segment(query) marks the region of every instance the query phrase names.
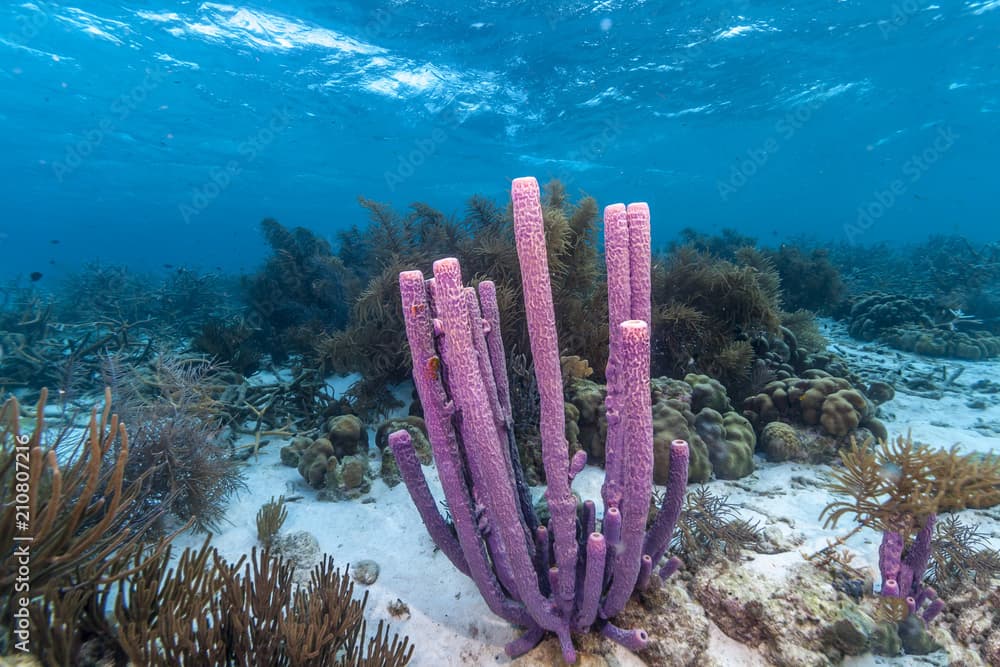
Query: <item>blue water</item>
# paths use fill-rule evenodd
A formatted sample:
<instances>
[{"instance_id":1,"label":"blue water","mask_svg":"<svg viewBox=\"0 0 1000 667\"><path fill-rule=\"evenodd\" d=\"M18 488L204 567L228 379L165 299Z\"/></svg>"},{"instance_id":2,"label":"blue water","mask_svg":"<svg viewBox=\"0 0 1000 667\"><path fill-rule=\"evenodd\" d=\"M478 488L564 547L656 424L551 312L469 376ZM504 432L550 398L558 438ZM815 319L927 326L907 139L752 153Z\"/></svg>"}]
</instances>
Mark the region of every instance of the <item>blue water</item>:
<instances>
[{"instance_id":1,"label":"blue water","mask_svg":"<svg viewBox=\"0 0 1000 667\"><path fill-rule=\"evenodd\" d=\"M35 270L59 273L95 257L147 267L169 263L252 271L266 252L257 225L265 215L327 235L365 219L355 200L360 195L404 207L416 199L457 214L474 192L503 198L511 176L562 177L571 193L586 191L603 203L646 199L652 204L656 243L666 243L687 225L706 232L733 226L768 243L803 235L830 242L920 241L931 233L961 233L975 240L997 240L996 168L1000 126L1000 1L953 2L834 0L791 2L332 2L299 0L220 2L15 2L0 7L0 194L6 211L0 227L0 278Z\"/></svg>"}]
</instances>

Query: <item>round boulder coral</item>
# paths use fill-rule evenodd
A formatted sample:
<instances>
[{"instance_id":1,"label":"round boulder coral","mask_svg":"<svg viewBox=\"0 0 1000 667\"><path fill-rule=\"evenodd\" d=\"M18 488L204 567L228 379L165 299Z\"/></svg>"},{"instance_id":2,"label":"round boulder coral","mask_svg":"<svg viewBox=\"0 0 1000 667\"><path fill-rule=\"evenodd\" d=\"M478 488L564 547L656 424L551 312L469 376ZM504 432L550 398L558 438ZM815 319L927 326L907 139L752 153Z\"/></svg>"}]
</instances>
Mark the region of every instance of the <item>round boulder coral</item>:
<instances>
[{"instance_id":1,"label":"round boulder coral","mask_svg":"<svg viewBox=\"0 0 1000 667\"><path fill-rule=\"evenodd\" d=\"M694 416L683 403L675 400L663 400L654 402L652 409L654 440L654 484L665 485L669 478L669 462L670 442L679 439L688 441L690 457L688 481L698 483L706 482L711 478L712 468L706 444L694 429Z\"/></svg>"},{"instance_id":2,"label":"round boulder coral","mask_svg":"<svg viewBox=\"0 0 1000 667\"><path fill-rule=\"evenodd\" d=\"M684 381L691 386L690 404L693 412L698 413L704 408L710 408L720 413L726 413L732 409L725 387L717 380L705 375L689 374L685 376Z\"/></svg>"},{"instance_id":3,"label":"round boulder coral","mask_svg":"<svg viewBox=\"0 0 1000 667\"><path fill-rule=\"evenodd\" d=\"M753 454L756 444L756 438L753 427L748 420L734 412L729 412L724 415L711 408L704 408L695 416L695 429L706 445L714 474L719 479L739 479L753 472L754 468Z\"/></svg>"},{"instance_id":4,"label":"round boulder coral","mask_svg":"<svg viewBox=\"0 0 1000 667\"><path fill-rule=\"evenodd\" d=\"M360 454L367 454L368 446L368 439L367 432L361 420L356 415L341 415L328 420L326 427L328 440L334 448L335 455L339 458L346 456Z\"/></svg>"},{"instance_id":5,"label":"round boulder coral","mask_svg":"<svg viewBox=\"0 0 1000 667\"><path fill-rule=\"evenodd\" d=\"M807 454L800 434L794 427L787 423L775 421L768 424L764 427L759 440L760 446L768 460L775 462L782 462L792 460L807 460Z\"/></svg>"},{"instance_id":6,"label":"round boulder coral","mask_svg":"<svg viewBox=\"0 0 1000 667\"><path fill-rule=\"evenodd\" d=\"M328 471L336 469L337 461L332 443L327 438L321 438L314 441L303 451L299 462L298 471L312 488L323 488L326 484L326 476Z\"/></svg>"},{"instance_id":7,"label":"round boulder coral","mask_svg":"<svg viewBox=\"0 0 1000 667\"><path fill-rule=\"evenodd\" d=\"M604 402L606 395L606 388L588 379L578 379L571 382L567 388L567 401L576 412L576 438L581 448L587 452L589 462L602 462L604 458L607 427ZM568 422L573 412L567 408L567 416Z\"/></svg>"},{"instance_id":8,"label":"round boulder coral","mask_svg":"<svg viewBox=\"0 0 1000 667\"><path fill-rule=\"evenodd\" d=\"M858 391L851 389L838 391L826 397L822 404L821 413L819 420L825 430L836 436L845 436L860 425L862 419L867 415L868 407L865 399Z\"/></svg>"}]
</instances>

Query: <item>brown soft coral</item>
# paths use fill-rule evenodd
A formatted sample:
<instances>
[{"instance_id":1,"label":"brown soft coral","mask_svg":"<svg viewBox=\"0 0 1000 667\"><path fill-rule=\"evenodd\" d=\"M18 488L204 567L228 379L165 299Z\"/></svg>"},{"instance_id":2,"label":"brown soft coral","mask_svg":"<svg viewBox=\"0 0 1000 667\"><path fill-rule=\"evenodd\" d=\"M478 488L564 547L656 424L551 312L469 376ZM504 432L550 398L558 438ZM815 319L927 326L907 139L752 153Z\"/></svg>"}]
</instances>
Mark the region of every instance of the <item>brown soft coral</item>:
<instances>
[{"instance_id":1,"label":"brown soft coral","mask_svg":"<svg viewBox=\"0 0 1000 667\"><path fill-rule=\"evenodd\" d=\"M653 374L679 375L694 368L727 382L742 379L749 374L753 351L747 343L753 335L778 332L780 327L778 281L772 266L751 264L748 255L731 262L701 252L688 245L677 249L668 256L658 258L653 267L652 283L654 347Z\"/></svg>"},{"instance_id":2,"label":"brown soft coral","mask_svg":"<svg viewBox=\"0 0 1000 667\"><path fill-rule=\"evenodd\" d=\"M986 508L1000 503L1000 457L961 453L957 446L947 449L937 449L901 436L894 441L855 443L839 452L843 466L832 471L829 487L835 494L849 496L849 500L836 500L824 508L822 515L826 517L826 526L834 526L843 515L853 515L861 522L881 530L911 529L914 533L921 528L925 517L932 514L969 508ZM894 469L894 475L885 475L885 469Z\"/></svg>"}]
</instances>

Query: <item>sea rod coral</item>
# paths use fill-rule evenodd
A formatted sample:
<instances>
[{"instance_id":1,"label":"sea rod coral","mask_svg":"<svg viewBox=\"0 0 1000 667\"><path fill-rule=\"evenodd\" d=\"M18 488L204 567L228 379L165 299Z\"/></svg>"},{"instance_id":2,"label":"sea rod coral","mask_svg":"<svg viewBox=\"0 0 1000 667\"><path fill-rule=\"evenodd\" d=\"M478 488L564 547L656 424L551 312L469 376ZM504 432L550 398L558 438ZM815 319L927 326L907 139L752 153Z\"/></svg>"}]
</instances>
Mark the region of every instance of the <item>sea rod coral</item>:
<instances>
[{"instance_id":1,"label":"sea rod coral","mask_svg":"<svg viewBox=\"0 0 1000 667\"><path fill-rule=\"evenodd\" d=\"M604 209L611 331L608 368L606 479L601 492L605 510L600 532L596 528L596 505L588 499L578 508L570 485L587 460L582 450L570 459L565 433L561 370L538 184L534 178L518 178L512 184L516 244L522 276L525 310L540 401L540 430L550 515L549 525L540 525L532 506L515 444L495 285L490 281L480 281L477 291L463 286L459 262L453 258L437 260L430 281L418 271L401 272L399 281L416 386L423 406L427 429L452 522L441 517L405 429L396 431L388 437L402 476L434 541L455 566L473 579L493 612L526 631L505 648L511 657L526 653L549 632L557 634L566 663L576 660L571 634L594 630L636 651L648 641L644 630L623 630L609 621L622 611L632 593L650 586L653 569L664 556L681 508L687 475L688 445L678 440L671 446L670 479L662 508L647 532L646 527L652 489L653 440L650 391L650 235L648 206L615 204ZM672 558L657 572L663 579L676 570L680 561Z\"/></svg>"}]
</instances>

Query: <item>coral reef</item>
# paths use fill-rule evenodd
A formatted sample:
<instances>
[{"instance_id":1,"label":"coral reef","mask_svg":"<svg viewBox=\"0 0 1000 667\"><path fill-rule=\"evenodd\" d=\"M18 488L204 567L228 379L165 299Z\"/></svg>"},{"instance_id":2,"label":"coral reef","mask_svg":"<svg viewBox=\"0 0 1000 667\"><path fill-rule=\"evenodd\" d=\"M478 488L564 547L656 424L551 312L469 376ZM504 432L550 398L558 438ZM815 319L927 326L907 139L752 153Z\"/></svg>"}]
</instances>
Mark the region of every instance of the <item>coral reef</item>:
<instances>
[{"instance_id":1,"label":"coral reef","mask_svg":"<svg viewBox=\"0 0 1000 667\"><path fill-rule=\"evenodd\" d=\"M982 320L961 310L941 306L931 297L910 297L897 294L871 293L857 298L850 309L849 330L851 335L862 340L880 340L895 348L929 356L946 357L975 360L1000 356L1000 336L986 329Z\"/></svg>"},{"instance_id":2,"label":"coral reef","mask_svg":"<svg viewBox=\"0 0 1000 667\"><path fill-rule=\"evenodd\" d=\"M918 353L926 356L943 357L971 360L994 358L1000 355L1000 337L984 331L973 331L967 332L944 329L928 330L910 326L898 327L880 338L894 348Z\"/></svg>"},{"instance_id":3,"label":"coral reef","mask_svg":"<svg viewBox=\"0 0 1000 667\"><path fill-rule=\"evenodd\" d=\"M206 540L201 550L188 550L173 564L169 544L175 534L152 541L159 512L142 502L147 473L129 482L126 473L132 452L127 428L111 411L111 390L106 391L103 411L93 408L85 435L76 448L65 447L66 430L57 431L53 443L43 446L47 428L44 420L46 392L42 391L31 436L21 432L19 403L11 398L0 409L0 478L5 479L0 527L0 545L6 554L29 553L30 567L14 556L0 561L0 589L30 591L30 596L1 595L3 645L36 656L42 664L63 666L97 664L173 665L234 665L247 663L275 665L326 665L403 667L414 651L406 638L400 639L381 624L373 637L367 637L363 613L367 598L355 599L349 579L334 568L329 558L314 570L309 584L293 593L291 566L255 549L249 562L226 563ZM268 523L275 533L280 522L280 513ZM57 461L57 448L67 457ZM20 540L30 536L30 547Z\"/></svg>"},{"instance_id":4,"label":"coral reef","mask_svg":"<svg viewBox=\"0 0 1000 667\"><path fill-rule=\"evenodd\" d=\"M828 461L853 440L863 441L870 438L885 439L887 435L885 428L875 416L875 405L845 379L832 376L819 369L806 372L809 377L800 378L794 377L770 382L757 394L746 399L743 404L743 413L761 435L761 445L765 454L774 461L795 460L818 462ZM785 427L767 427L774 422L781 422L795 426L795 436Z\"/></svg>"},{"instance_id":5,"label":"coral reef","mask_svg":"<svg viewBox=\"0 0 1000 667\"><path fill-rule=\"evenodd\" d=\"M143 479L125 483L125 472L130 451L127 429L111 411L110 392L106 392L103 410L93 409L84 435L75 447L66 442L67 432L63 430L47 445L45 414L47 391L43 390L36 407L34 428L30 435L22 431L19 401L9 398L0 409L0 479L3 483L0 519L0 547L7 556L0 563L0 616L0 644L26 646L33 637L51 638L57 630L34 633L29 626L28 614L35 602L13 594L16 585L24 591L54 596L98 578L114 583L125 564L145 553L146 542L159 515L142 504ZM79 642L67 636L55 663L69 665ZM82 603L89 600L85 591L69 597ZM56 456L59 449L73 453L61 463ZM21 554L30 559L30 567L22 568Z\"/></svg>"},{"instance_id":6,"label":"coral reef","mask_svg":"<svg viewBox=\"0 0 1000 667\"><path fill-rule=\"evenodd\" d=\"M749 377L754 357L751 340L766 333L777 333L780 325L778 280L774 270L712 257L688 247L682 247L665 257L660 257L653 267L653 285L654 375L680 376L692 372L705 373L727 384Z\"/></svg>"},{"instance_id":7,"label":"coral reef","mask_svg":"<svg viewBox=\"0 0 1000 667\"><path fill-rule=\"evenodd\" d=\"M292 350L302 352L311 349L312 339L319 334L344 326L348 318L348 306L358 289L358 281L333 252L328 242L302 227L287 229L273 219L265 219L261 224L262 232L273 253L259 272L242 280L248 305L244 318L247 325L255 331L254 343L277 363L284 361Z\"/></svg>"},{"instance_id":8,"label":"coral reef","mask_svg":"<svg viewBox=\"0 0 1000 667\"><path fill-rule=\"evenodd\" d=\"M600 532L596 531L595 504L587 500L580 515L570 485L587 460L582 452L569 459L565 431L565 409L544 225L538 187L533 178L516 179L512 186L515 226L529 336L540 401L540 427L550 520L540 526L526 487L514 442L506 366L494 283L482 280L477 291L463 287L457 259L435 261L431 301L421 272L403 272L399 279L413 364L413 373L453 524L442 518L430 493L407 430L394 431L389 438L406 485L435 543L460 571L471 576L493 612L526 629L522 637L508 645L507 652L514 657L536 646L548 631L557 634L565 662L577 659L570 633L594 630L635 650L647 644L645 631L625 631L608 621L622 611L633 591L645 589L668 543L681 508L686 477L687 444L675 441L671 455L671 483L655 523L646 531L652 486L653 457L649 383L649 213L645 204L611 205L605 210L611 331L608 370L606 473L602 494L606 509ZM662 578L672 574L678 563L672 559L658 571Z\"/></svg>"},{"instance_id":9,"label":"coral reef","mask_svg":"<svg viewBox=\"0 0 1000 667\"><path fill-rule=\"evenodd\" d=\"M688 247L702 253L725 259L732 259L742 249L756 246L757 242L755 238L747 236L732 228L723 228L718 235L710 235L702 233L690 227L685 227L679 233L681 243L671 243L670 251L674 251L680 248Z\"/></svg>"},{"instance_id":10,"label":"coral reef","mask_svg":"<svg viewBox=\"0 0 1000 667\"><path fill-rule=\"evenodd\" d=\"M232 449L220 436L222 426L216 397L221 391L216 367L204 359L159 355L148 375L141 368L120 366L115 358L108 358L107 375L116 393L115 409L129 426L131 453L125 472L127 481L142 479L144 505L175 515L182 521L192 520L200 530L215 530L224 515L227 498L245 487L242 465L233 455Z\"/></svg>"},{"instance_id":11,"label":"coral reef","mask_svg":"<svg viewBox=\"0 0 1000 667\"><path fill-rule=\"evenodd\" d=\"M446 255L458 257L472 276L491 275L496 286L507 348L526 355L526 366L531 364L523 307L514 297L521 280L514 240L512 217L487 200L473 196L463 220L454 220L424 204L414 204L407 215L397 214L387 206L367 200L360 201L370 213L372 224L364 231L356 229L341 234L339 258L357 272L365 285L352 304L348 325L318 337L310 354L318 364L339 373L359 372L366 381L351 393L361 405L368 403L364 395L378 395L407 376L407 349L396 281L401 269L411 266L428 267L432 258ZM586 359L597 369L605 368L608 325L589 314L605 309L606 293L601 278L596 245L597 203L589 196L572 205L558 180L547 184L542 211L550 265L554 305L558 319L567 324L560 331L559 349Z\"/></svg>"},{"instance_id":12,"label":"coral reef","mask_svg":"<svg viewBox=\"0 0 1000 667\"><path fill-rule=\"evenodd\" d=\"M783 307L793 311L803 309L814 312L829 313L836 309L839 302L846 294L838 269L830 260L828 251L823 248L815 248L807 256L800 247L790 244L783 244L776 249L765 252L780 277L782 301Z\"/></svg>"},{"instance_id":13,"label":"coral reef","mask_svg":"<svg viewBox=\"0 0 1000 667\"><path fill-rule=\"evenodd\" d=\"M287 465L295 467L311 487L325 490L320 497L338 500L359 498L370 491L371 474L369 469L368 454L369 449L367 432L359 418L353 415L344 415L329 419L321 436L314 439L302 436L295 437L290 444L281 449L281 461Z\"/></svg>"},{"instance_id":14,"label":"coral reef","mask_svg":"<svg viewBox=\"0 0 1000 667\"><path fill-rule=\"evenodd\" d=\"M70 327L89 327L121 332L139 338L154 334L158 337L182 341L196 334L206 320L226 314L229 307L222 296L230 286L227 279L216 273L207 273L183 267L173 267L164 276L136 273L123 265L103 265L97 261L84 265L80 270L64 279L53 303L53 318Z\"/></svg>"},{"instance_id":15,"label":"coral reef","mask_svg":"<svg viewBox=\"0 0 1000 667\"><path fill-rule=\"evenodd\" d=\"M725 388L717 381L704 375L688 374L683 381L655 377L651 382L651 391L654 443L654 483L665 484L669 478L670 443L678 439L688 442L690 451L689 482L706 482L713 476L722 479L738 479L751 473L754 469L753 454L757 441L752 425L731 407ZM588 380L575 380L566 387L567 430L573 433L590 460L597 462L604 460L608 424L604 404L607 389Z\"/></svg>"},{"instance_id":16,"label":"coral reef","mask_svg":"<svg viewBox=\"0 0 1000 667\"><path fill-rule=\"evenodd\" d=\"M935 651L937 644L926 634L926 626L941 613L946 604L926 581L936 521L940 512L1000 504L1000 457L983 457L961 454L957 447L940 451L899 436L894 442L882 441L874 445L856 443L839 453L843 467L832 470L829 490L848 499L832 501L822 512L826 527L834 527L842 517L850 516L861 526L867 526L883 532L879 553L879 569L881 574L880 613L883 618L894 623L900 644L909 654ZM887 469L893 470L895 474L885 475Z\"/></svg>"},{"instance_id":17,"label":"coral reef","mask_svg":"<svg viewBox=\"0 0 1000 667\"><path fill-rule=\"evenodd\" d=\"M996 305L996 287L1000 282L1000 243L975 244L968 239L958 236L935 236L920 244L902 245L897 242L866 246L845 244L831 248L830 258L841 271L842 278L852 294L881 291L919 297L930 297L943 307L979 313L975 306ZM994 322L994 333L999 333Z\"/></svg>"}]
</instances>

